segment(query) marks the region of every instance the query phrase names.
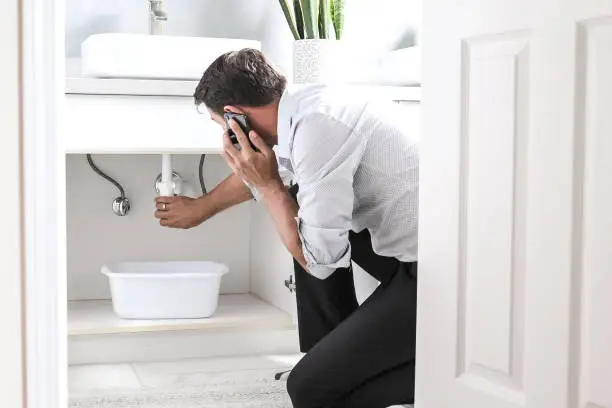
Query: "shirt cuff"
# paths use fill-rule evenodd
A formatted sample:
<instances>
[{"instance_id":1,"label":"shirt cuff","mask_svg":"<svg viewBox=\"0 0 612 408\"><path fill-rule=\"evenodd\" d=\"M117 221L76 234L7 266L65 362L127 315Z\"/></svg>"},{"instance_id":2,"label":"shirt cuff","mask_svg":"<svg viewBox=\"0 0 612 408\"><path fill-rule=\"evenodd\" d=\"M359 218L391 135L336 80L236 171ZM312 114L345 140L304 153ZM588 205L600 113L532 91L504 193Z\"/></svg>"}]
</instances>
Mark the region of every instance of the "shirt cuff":
<instances>
[{"instance_id":1,"label":"shirt cuff","mask_svg":"<svg viewBox=\"0 0 612 408\"><path fill-rule=\"evenodd\" d=\"M349 267L351 262L351 249L347 237L346 242L342 237L343 234L348 235L348 232L331 229L325 229L306 226L299 217L295 219L298 225L298 234L300 239L305 260L310 274L319 279L323 280L329 277L336 269ZM338 247L343 252L338 259L334 259L333 252L334 246ZM315 238L307 239L314 234L319 237L318 242L314 242ZM323 250L317 250L317 247L326 248Z\"/></svg>"},{"instance_id":2,"label":"shirt cuff","mask_svg":"<svg viewBox=\"0 0 612 408\"><path fill-rule=\"evenodd\" d=\"M243 180L243 182L249 189L250 190L254 200L257 201L259 201L261 197L261 195L258 190L254 187L253 187L248 183Z\"/></svg>"},{"instance_id":3,"label":"shirt cuff","mask_svg":"<svg viewBox=\"0 0 612 408\"><path fill-rule=\"evenodd\" d=\"M325 280L335 272L336 268L334 268L324 265L313 265L309 264L308 267L309 274L310 274L316 278L321 280Z\"/></svg>"}]
</instances>

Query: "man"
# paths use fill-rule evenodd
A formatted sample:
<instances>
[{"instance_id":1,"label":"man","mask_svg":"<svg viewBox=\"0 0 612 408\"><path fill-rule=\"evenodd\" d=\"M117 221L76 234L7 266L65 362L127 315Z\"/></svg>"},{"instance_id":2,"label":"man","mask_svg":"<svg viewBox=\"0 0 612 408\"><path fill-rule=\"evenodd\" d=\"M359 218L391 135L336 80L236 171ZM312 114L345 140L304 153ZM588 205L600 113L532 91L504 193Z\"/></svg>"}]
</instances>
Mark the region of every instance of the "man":
<instances>
[{"instance_id":1,"label":"man","mask_svg":"<svg viewBox=\"0 0 612 408\"><path fill-rule=\"evenodd\" d=\"M235 147L225 132L223 156L234 172L207 196L197 199L163 197L158 199L156 216L164 227L192 228L222 210L255 197L266 206L285 245L295 260L300 344L305 356L289 375L287 388L295 408L336 407L361 407L374 408L413 402L414 388L417 276L418 147L413 135L409 134L396 105L392 103L373 103L348 91L319 85L288 88L284 76L274 69L260 52L248 49L222 55L205 72L194 95L197 104L205 105L213 119L226 129L222 114L226 112L245 114L253 131L246 135L234 120L230 124L241 146ZM351 267L351 259L382 283L360 307L356 300ZM296 185L288 192L279 175L278 163L292 174Z\"/></svg>"}]
</instances>

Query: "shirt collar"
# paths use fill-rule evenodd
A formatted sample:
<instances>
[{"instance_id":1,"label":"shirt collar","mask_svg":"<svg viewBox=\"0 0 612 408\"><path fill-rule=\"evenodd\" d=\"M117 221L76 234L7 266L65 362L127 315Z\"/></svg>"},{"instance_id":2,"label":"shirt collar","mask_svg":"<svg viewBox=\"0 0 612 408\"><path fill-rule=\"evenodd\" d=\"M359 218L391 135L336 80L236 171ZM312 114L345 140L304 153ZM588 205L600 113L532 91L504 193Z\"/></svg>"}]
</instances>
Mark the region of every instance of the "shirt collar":
<instances>
[{"instance_id":1,"label":"shirt collar","mask_svg":"<svg viewBox=\"0 0 612 408\"><path fill-rule=\"evenodd\" d=\"M289 158L290 156L291 132L293 121L293 117L296 111L296 102L290 90L286 88L279 101L277 130L278 138L278 143L277 152L280 157Z\"/></svg>"}]
</instances>

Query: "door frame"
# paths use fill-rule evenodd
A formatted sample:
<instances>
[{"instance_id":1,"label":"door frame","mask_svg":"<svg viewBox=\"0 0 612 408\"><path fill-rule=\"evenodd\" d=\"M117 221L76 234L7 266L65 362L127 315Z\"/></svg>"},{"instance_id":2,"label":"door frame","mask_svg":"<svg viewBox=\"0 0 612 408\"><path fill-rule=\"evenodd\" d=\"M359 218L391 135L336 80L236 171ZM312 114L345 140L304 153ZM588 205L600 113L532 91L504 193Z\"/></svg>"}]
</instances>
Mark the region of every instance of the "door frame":
<instances>
[{"instance_id":1,"label":"door frame","mask_svg":"<svg viewBox=\"0 0 612 408\"><path fill-rule=\"evenodd\" d=\"M2 24L0 28L0 48L3 52L3 59L0 65L0 143L3 156L0 162L0 171L3 175L3 186L5 195L0 203L0 210L4 215L0 240L0 255L3 261L3 270L0 276L0 321L5 329L0 342L0 396L3 406L21 408L25 407L25 384L24 293L23 212L24 202L22 188L22 175L23 171L22 154L21 80L21 60L20 21L21 5L18 0L3 2Z\"/></svg>"},{"instance_id":2,"label":"door frame","mask_svg":"<svg viewBox=\"0 0 612 408\"><path fill-rule=\"evenodd\" d=\"M23 217L24 289L24 335L26 383L26 401L23 408L68 408L67 274L66 205L66 150L61 136L64 113L65 89L65 0L18 0L21 6L21 95L23 136L22 159ZM406 101L420 101L420 88L414 90L414 97Z\"/></svg>"},{"instance_id":3,"label":"door frame","mask_svg":"<svg viewBox=\"0 0 612 408\"><path fill-rule=\"evenodd\" d=\"M65 199L65 156L60 137L65 75L65 0L21 0L21 33L23 153L23 179L24 215L23 219L25 276L24 280L26 380L26 408L66 408L68 400L67 371L67 296Z\"/></svg>"}]
</instances>

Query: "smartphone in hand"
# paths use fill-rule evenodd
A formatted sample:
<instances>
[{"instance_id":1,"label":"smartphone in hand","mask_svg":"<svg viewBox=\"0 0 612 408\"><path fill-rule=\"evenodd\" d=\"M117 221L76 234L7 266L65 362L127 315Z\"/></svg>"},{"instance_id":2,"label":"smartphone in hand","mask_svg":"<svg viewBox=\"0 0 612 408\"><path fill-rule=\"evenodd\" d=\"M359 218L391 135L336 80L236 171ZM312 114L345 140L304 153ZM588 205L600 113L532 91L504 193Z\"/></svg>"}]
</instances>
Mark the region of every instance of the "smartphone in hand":
<instances>
[{"instance_id":1,"label":"smartphone in hand","mask_svg":"<svg viewBox=\"0 0 612 408\"><path fill-rule=\"evenodd\" d=\"M251 146L255 151L259 151L254 145L251 141L249 137L249 133L251 129L248 123L247 116L243 114L241 114L230 112L225 112L223 116L226 123L227 124L228 134L232 144L238 147L240 146L239 142L235 133L230 126L230 122L232 119L236 121L247 137Z\"/></svg>"}]
</instances>

